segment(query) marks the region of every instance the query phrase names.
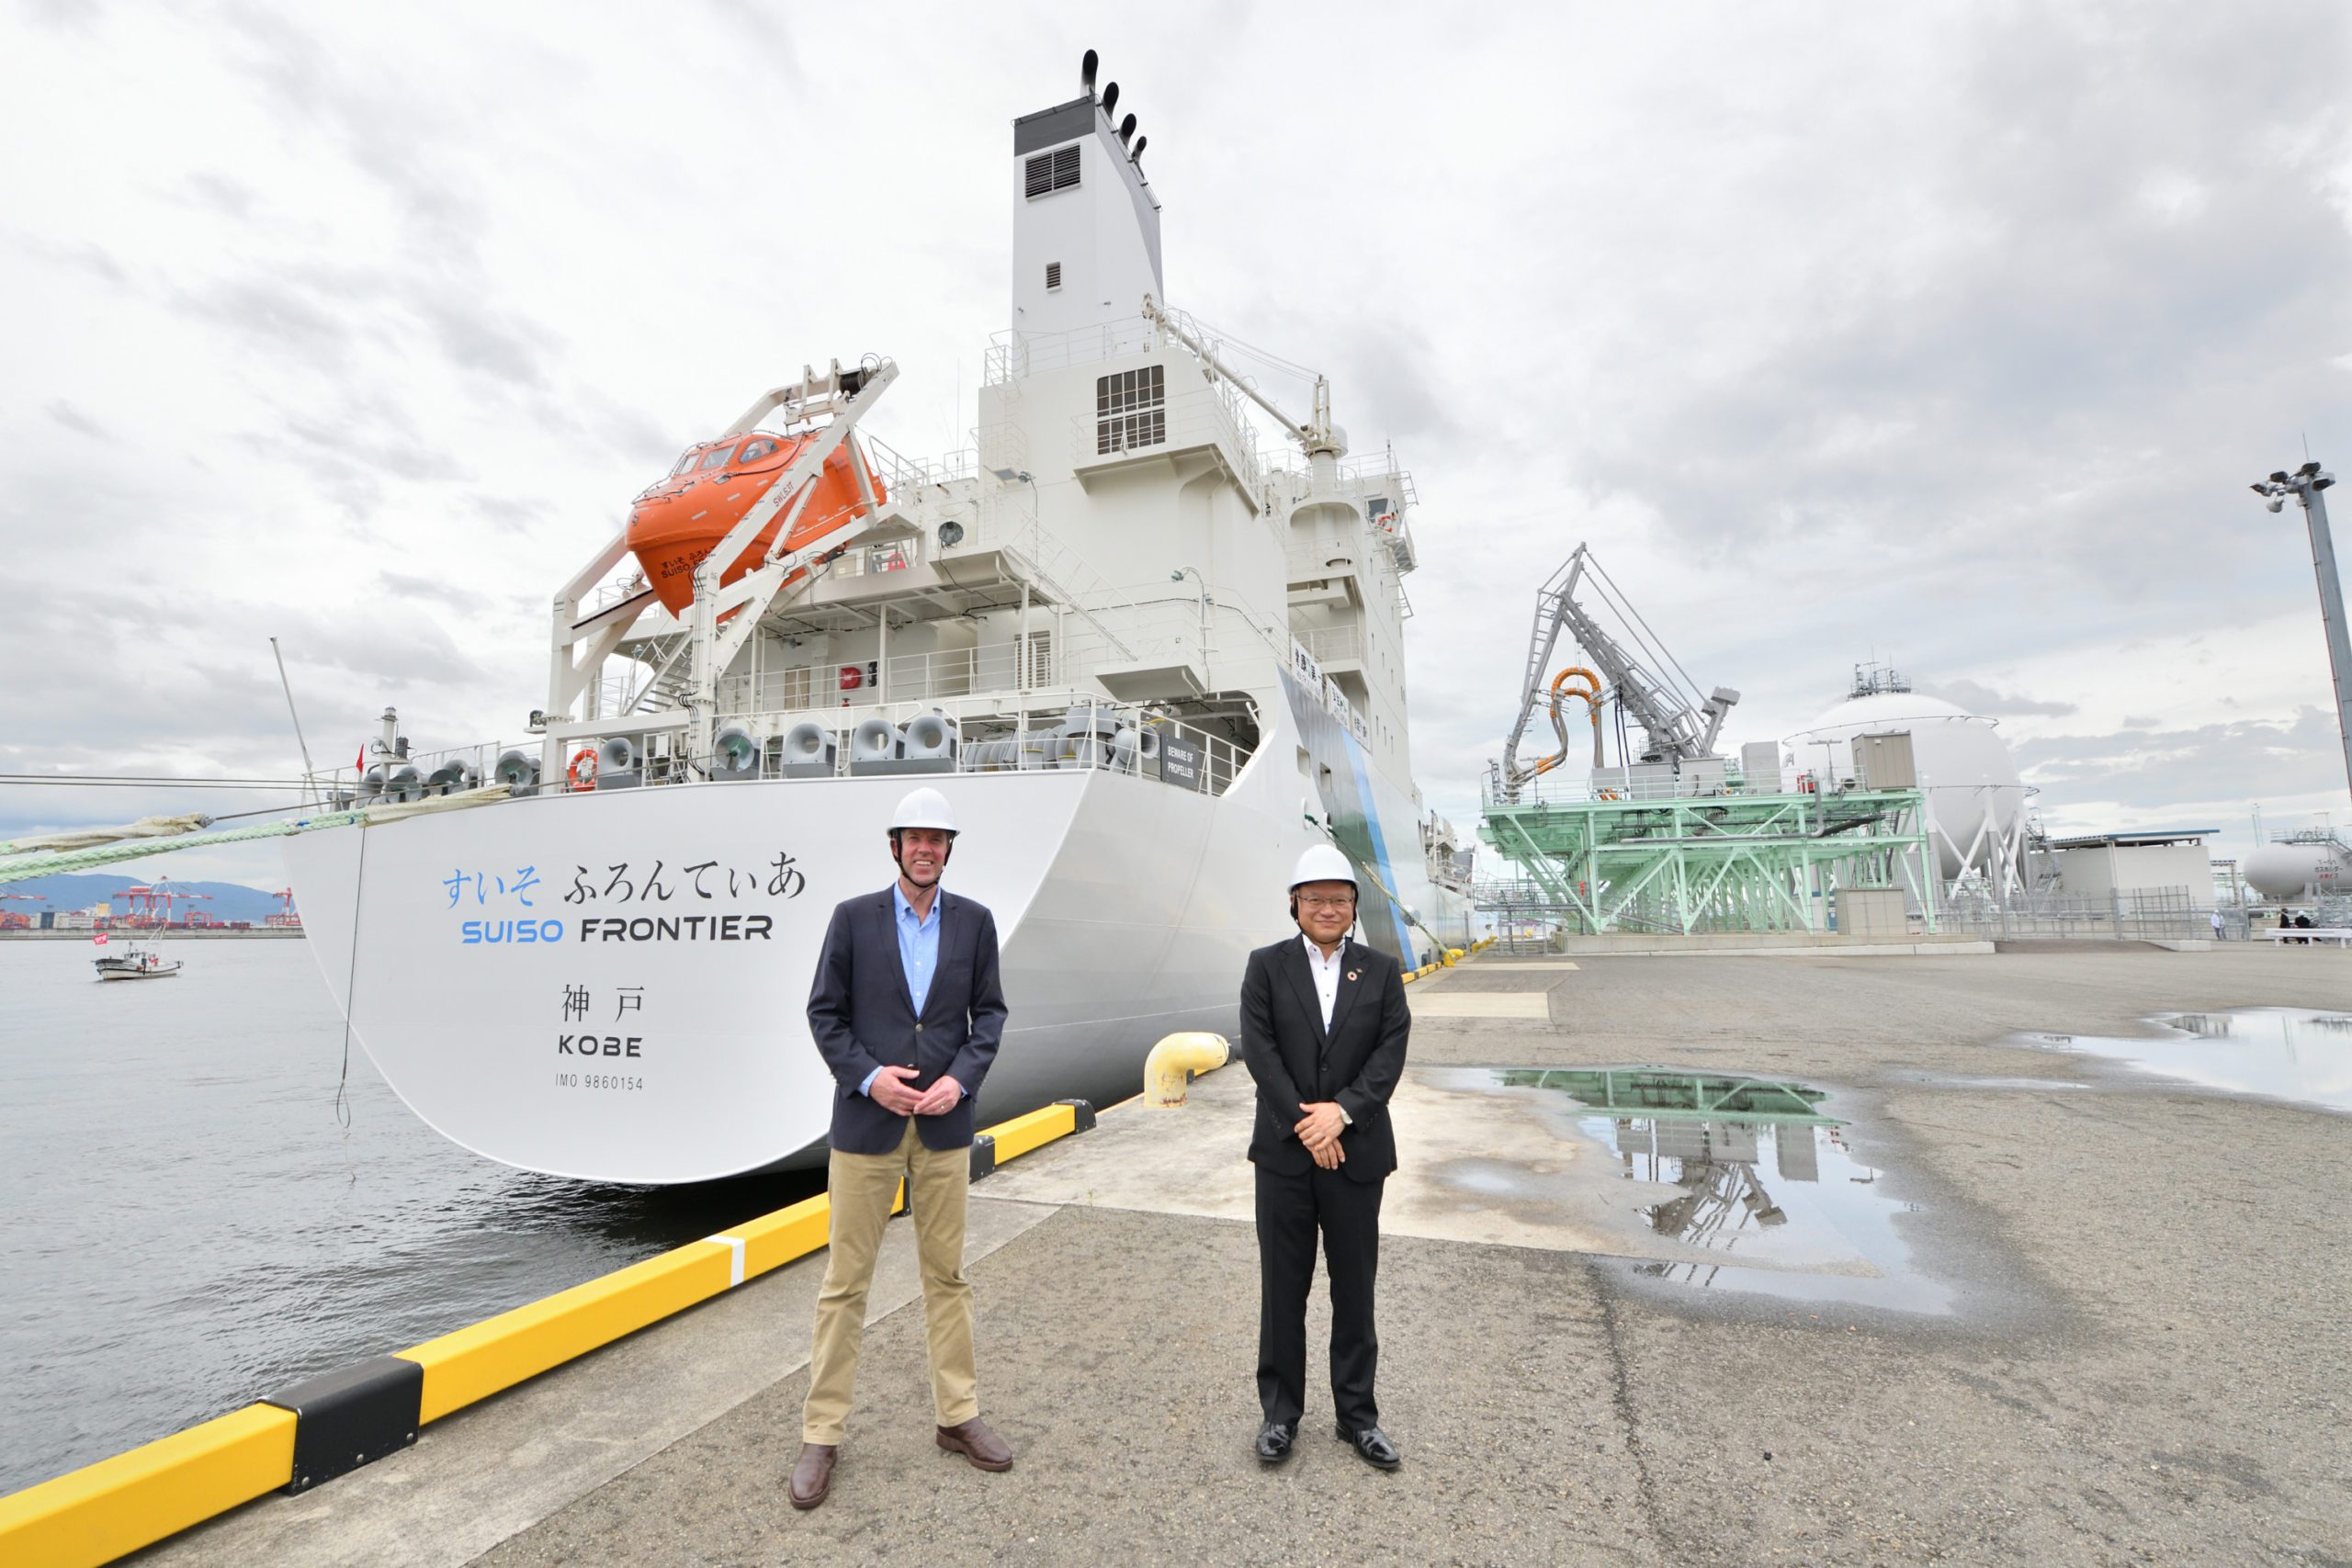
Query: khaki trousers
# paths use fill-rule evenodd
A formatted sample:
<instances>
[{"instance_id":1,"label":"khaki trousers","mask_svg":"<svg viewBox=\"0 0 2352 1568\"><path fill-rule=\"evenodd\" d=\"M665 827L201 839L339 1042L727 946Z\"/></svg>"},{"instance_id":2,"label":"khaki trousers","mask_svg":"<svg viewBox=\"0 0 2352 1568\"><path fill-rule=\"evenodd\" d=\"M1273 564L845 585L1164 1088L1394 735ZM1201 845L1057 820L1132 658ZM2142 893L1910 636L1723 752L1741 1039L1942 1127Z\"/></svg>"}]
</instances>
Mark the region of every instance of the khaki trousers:
<instances>
[{"instance_id":1,"label":"khaki trousers","mask_svg":"<svg viewBox=\"0 0 2352 1568\"><path fill-rule=\"evenodd\" d=\"M899 1147L889 1155L871 1156L832 1151L829 1160L830 1256L816 1310L810 1384L804 1409L803 1441L837 1446L843 1441L863 1335L868 1294L880 1244L901 1177L908 1181L918 1250L936 1424L955 1427L978 1416L972 1292L963 1267L970 1155L968 1148L934 1152L922 1144L910 1117Z\"/></svg>"}]
</instances>

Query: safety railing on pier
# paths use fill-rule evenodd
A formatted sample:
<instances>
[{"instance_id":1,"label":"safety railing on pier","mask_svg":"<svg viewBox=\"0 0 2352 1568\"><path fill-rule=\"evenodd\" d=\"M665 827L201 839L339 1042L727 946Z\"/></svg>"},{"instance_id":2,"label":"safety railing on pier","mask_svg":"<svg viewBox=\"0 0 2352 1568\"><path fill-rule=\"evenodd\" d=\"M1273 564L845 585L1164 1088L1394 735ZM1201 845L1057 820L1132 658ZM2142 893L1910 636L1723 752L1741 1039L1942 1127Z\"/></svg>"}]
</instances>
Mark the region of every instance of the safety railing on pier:
<instances>
[{"instance_id":1,"label":"safety railing on pier","mask_svg":"<svg viewBox=\"0 0 2352 1568\"><path fill-rule=\"evenodd\" d=\"M2046 940L2190 941L2233 935L2233 922L2225 918L2218 933L2214 924L2215 907L2209 896L2201 900L2188 886L2110 891L2105 895L2061 896L2040 890L2001 900L1977 891L1948 894L1941 919L1944 931L1986 940Z\"/></svg>"}]
</instances>

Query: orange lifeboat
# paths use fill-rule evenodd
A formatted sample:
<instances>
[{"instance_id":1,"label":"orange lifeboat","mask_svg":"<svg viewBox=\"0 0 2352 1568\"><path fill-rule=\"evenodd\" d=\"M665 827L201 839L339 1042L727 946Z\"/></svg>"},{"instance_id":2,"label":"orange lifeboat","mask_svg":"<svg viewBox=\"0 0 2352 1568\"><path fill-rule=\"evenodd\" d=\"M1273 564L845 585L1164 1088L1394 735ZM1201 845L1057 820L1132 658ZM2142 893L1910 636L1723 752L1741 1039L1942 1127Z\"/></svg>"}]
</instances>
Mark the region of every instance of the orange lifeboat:
<instances>
[{"instance_id":1,"label":"orange lifeboat","mask_svg":"<svg viewBox=\"0 0 2352 1568\"><path fill-rule=\"evenodd\" d=\"M788 436L757 431L689 447L672 472L641 493L633 503L626 541L660 601L674 615L682 615L694 598L693 571L815 435ZM848 439L826 458L785 547L794 550L866 511ZM720 577L720 587L733 582L758 566L774 542L782 517L791 510L789 501ZM887 499L879 478L871 479L876 502Z\"/></svg>"}]
</instances>

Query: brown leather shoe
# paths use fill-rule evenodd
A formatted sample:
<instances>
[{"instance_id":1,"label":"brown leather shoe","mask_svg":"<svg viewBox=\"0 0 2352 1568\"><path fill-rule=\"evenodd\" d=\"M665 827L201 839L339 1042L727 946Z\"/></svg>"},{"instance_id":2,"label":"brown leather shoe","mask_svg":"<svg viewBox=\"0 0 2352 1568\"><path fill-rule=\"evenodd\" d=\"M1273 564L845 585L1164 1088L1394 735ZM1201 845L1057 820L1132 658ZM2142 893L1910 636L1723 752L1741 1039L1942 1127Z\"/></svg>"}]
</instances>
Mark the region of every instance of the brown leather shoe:
<instances>
[{"instance_id":1,"label":"brown leather shoe","mask_svg":"<svg viewBox=\"0 0 2352 1568\"><path fill-rule=\"evenodd\" d=\"M973 1466L988 1472L1001 1472L1010 1469L1013 1460L1012 1450L980 1419L977 1417L955 1427L937 1427L936 1442L943 1450L962 1453Z\"/></svg>"},{"instance_id":2,"label":"brown leather shoe","mask_svg":"<svg viewBox=\"0 0 2352 1568\"><path fill-rule=\"evenodd\" d=\"M803 1442L789 1478L789 1501L794 1508L803 1510L812 1509L823 1502L828 1495L838 1452L838 1446Z\"/></svg>"}]
</instances>

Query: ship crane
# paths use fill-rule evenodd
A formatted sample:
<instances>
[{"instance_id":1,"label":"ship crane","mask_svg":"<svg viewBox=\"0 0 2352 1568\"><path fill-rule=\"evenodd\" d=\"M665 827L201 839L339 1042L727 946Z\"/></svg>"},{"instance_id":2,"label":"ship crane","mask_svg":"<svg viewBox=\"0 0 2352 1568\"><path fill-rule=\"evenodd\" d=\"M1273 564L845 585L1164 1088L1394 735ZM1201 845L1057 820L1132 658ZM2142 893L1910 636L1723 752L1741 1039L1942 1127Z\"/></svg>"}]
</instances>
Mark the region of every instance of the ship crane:
<instances>
[{"instance_id":1,"label":"ship crane","mask_svg":"<svg viewBox=\"0 0 2352 1568\"><path fill-rule=\"evenodd\" d=\"M1588 544L1581 544L1539 592L1520 708L1503 751L1503 768L1510 789L1558 763L1566 751L1566 729L1557 709L1562 699L1583 694L1545 682L1557 643L1564 629L1599 674L1594 683L1640 727L1645 739L1639 761L1675 763L1712 757L1727 713L1739 698L1738 691L1720 686L1702 698L1690 679L1592 557ZM1541 762L1521 764L1517 752L1538 705L1547 705L1561 741L1561 753ZM1577 597L1580 587L1617 623L1619 633L1612 636Z\"/></svg>"}]
</instances>

